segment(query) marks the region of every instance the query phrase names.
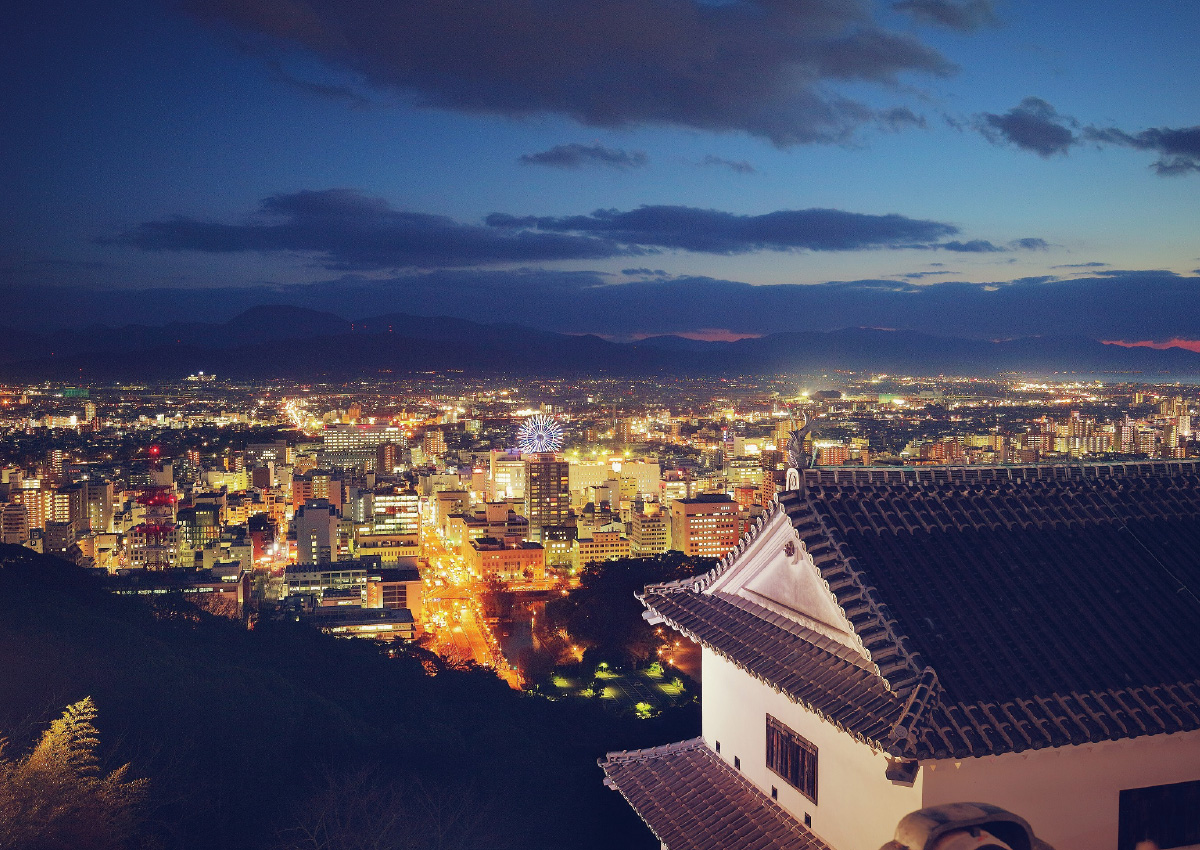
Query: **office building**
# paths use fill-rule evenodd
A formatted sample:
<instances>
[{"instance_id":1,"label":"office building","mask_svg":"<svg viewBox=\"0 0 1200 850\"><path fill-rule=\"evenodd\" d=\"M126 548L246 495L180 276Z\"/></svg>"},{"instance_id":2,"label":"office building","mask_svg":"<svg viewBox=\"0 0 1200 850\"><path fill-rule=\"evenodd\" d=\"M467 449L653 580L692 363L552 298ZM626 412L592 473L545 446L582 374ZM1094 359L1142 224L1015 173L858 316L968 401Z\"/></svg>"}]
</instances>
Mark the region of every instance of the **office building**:
<instances>
[{"instance_id":1,"label":"office building","mask_svg":"<svg viewBox=\"0 0 1200 850\"><path fill-rule=\"evenodd\" d=\"M722 494L702 494L690 499L676 499L671 502L671 548L682 552L689 557L719 558L725 555L737 542L739 535L739 527L737 505L729 496Z\"/></svg>"},{"instance_id":2,"label":"office building","mask_svg":"<svg viewBox=\"0 0 1200 850\"><path fill-rule=\"evenodd\" d=\"M336 507L322 499L308 500L296 513L293 522L296 538L296 552L297 564L304 565L326 564L338 560L339 547L338 542L341 517Z\"/></svg>"},{"instance_id":3,"label":"office building","mask_svg":"<svg viewBox=\"0 0 1200 850\"><path fill-rule=\"evenodd\" d=\"M667 516L656 506L647 506L646 512L634 512L632 516L630 544L630 554L634 557L647 557L665 553L669 547L669 533Z\"/></svg>"},{"instance_id":4,"label":"office building","mask_svg":"<svg viewBox=\"0 0 1200 850\"><path fill-rule=\"evenodd\" d=\"M525 459L525 516L529 523L531 539L540 540L542 527L564 525L570 508L569 464L552 453L541 453Z\"/></svg>"}]
</instances>

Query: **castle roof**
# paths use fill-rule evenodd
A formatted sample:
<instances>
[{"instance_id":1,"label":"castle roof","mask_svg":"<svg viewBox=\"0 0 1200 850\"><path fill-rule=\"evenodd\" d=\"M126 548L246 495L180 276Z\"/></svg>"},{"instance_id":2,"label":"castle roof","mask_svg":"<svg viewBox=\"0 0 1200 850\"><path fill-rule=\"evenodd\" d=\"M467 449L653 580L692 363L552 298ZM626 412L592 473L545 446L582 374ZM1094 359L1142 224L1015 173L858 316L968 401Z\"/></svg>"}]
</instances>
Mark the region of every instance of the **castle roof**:
<instances>
[{"instance_id":1,"label":"castle roof","mask_svg":"<svg viewBox=\"0 0 1200 850\"><path fill-rule=\"evenodd\" d=\"M674 850L714 850L718 848L737 848L741 850L829 850L828 846L707 747L700 738L665 746L610 754L600 763L606 774L605 784L621 793L664 845Z\"/></svg>"},{"instance_id":2,"label":"castle roof","mask_svg":"<svg viewBox=\"0 0 1200 850\"><path fill-rule=\"evenodd\" d=\"M806 470L801 489L782 494L771 510L713 572L693 579L647 588L642 596L650 617L664 621L859 739L898 758L958 758L1200 729L1200 463L1184 462L1026 467ZM740 590L736 575L741 563L776 556L761 549L782 539L762 529L782 523L789 525L806 557L803 562L846 630L844 635L761 595Z\"/></svg>"}]
</instances>

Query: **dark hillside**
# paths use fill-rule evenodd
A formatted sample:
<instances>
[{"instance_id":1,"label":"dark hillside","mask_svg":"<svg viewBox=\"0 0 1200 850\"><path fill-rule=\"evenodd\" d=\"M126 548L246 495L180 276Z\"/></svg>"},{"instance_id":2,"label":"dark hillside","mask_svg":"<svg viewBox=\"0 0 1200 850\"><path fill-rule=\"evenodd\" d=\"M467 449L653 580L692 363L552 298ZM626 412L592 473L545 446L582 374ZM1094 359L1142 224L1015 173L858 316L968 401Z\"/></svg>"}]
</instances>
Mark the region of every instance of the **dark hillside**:
<instances>
[{"instance_id":1,"label":"dark hillside","mask_svg":"<svg viewBox=\"0 0 1200 850\"><path fill-rule=\"evenodd\" d=\"M605 789L595 760L607 750L662 744L698 734L698 710L647 721L617 717L589 704L554 703L512 692L487 671L441 670L430 676L418 655L389 659L369 643L338 641L299 626L261 623L255 631L175 605L110 596L88 575L71 565L12 546L0 547L0 728L11 740L10 751L22 751L66 705L90 695L95 699L104 758L113 766L130 761L132 773L151 780L146 830L167 848L271 848L323 800L363 806L367 830L378 826L377 814L364 800L404 810L404 819L418 834L404 847L651 848L658 844L617 794Z\"/></svg>"}]
</instances>

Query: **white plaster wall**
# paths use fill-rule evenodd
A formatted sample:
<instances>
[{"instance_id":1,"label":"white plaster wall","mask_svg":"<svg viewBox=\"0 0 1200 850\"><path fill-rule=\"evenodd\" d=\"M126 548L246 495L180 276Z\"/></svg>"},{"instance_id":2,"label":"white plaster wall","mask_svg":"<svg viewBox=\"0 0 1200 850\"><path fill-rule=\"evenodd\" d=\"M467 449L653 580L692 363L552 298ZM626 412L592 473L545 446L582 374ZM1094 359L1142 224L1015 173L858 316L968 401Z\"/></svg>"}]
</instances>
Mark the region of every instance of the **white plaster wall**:
<instances>
[{"instance_id":1,"label":"white plaster wall","mask_svg":"<svg viewBox=\"0 0 1200 850\"><path fill-rule=\"evenodd\" d=\"M906 814L922 807L922 776L912 788L894 784L885 778L886 758L788 699L705 648L703 652L703 735L710 748L721 742L721 756L729 765L739 756L742 773L768 796L772 785L778 789L780 803L802 823L806 813L812 815L811 830L837 850L877 850L892 838L898 821ZM770 713L818 747L818 804L814 804L766 767L766 715Z\"/></svg>"},{"instance_id":2,"label":"white plaster wall","mask_svg":"<svg viewBox=\"0 0 1200 850\"><path fill-rule=\"evenodd\" d=\"M1200 779L1200 731L986 757L922 763L924 806L966 801L986 802L1001 806L1027 819L1037 836L1058 850L1116 850L1118 831L1118 803L1121 790Z\"/></svg>"}]
</instances>

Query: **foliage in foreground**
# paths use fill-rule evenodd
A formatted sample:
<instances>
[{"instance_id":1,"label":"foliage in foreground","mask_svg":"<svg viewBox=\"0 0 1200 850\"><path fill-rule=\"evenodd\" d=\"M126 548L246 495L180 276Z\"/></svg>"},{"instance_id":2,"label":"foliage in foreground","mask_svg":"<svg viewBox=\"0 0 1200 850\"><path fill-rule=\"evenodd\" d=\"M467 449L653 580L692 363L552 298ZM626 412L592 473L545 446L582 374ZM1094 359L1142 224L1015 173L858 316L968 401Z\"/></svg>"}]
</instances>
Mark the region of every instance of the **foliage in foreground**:
<instances>
[{"instance_id":1,"label":"foliage in foreground","mask_svg":"<svg viewBox=\"0 0 1200 850\"><path fill-rule=\"evenodd\" d=\"M97 711L89 696L67 707L61 717L53 721L29 754L14 760L5 756L5 740L0 738L0 847L45 850L90 848L105 850L134 846L139 834L139 809L146 796L146 780L128 778L128 763L106 774L101 770L97 750L100 741L94 723Z\"/></svg>"}]
</instances>

